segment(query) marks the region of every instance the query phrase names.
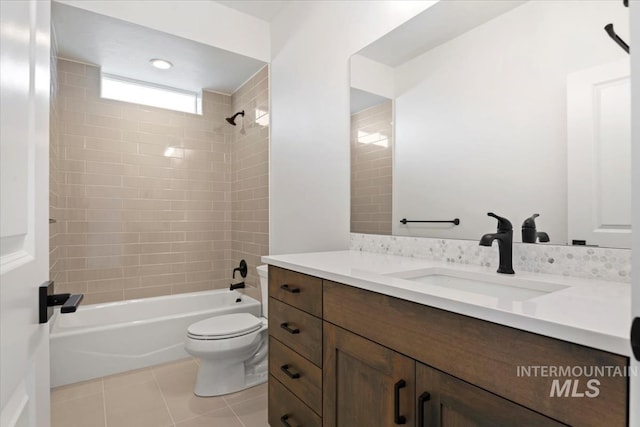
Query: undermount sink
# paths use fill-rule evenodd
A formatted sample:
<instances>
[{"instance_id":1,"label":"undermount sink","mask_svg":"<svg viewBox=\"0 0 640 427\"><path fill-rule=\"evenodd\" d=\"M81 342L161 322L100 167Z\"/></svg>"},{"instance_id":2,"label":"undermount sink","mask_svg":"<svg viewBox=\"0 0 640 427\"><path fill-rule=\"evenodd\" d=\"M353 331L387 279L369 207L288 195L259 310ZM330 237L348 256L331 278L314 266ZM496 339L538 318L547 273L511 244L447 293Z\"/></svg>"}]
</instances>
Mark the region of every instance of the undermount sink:
<instances>
[{"instance_id":1,"label":"undermount sink","mask_svg":"<svg viewBox=\"0 0 640 427\"><path fill-rule=\"evenodd\" d=\"M426 269L387 274L389 276L420 283L499 298L514 301L522 301L541 296L567 288L567 286L552 283L519 278L512 275L498 275L442 268L430 268Z\"/></svg>"}]
</instances>

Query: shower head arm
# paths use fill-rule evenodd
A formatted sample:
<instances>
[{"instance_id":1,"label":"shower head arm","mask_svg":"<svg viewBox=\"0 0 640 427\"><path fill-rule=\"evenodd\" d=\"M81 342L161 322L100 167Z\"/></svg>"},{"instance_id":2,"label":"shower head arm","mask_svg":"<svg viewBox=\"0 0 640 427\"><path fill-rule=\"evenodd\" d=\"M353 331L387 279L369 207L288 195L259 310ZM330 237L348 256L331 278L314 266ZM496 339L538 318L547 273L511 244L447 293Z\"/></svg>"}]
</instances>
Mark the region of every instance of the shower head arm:
<instances>
[{"instance_id":1,"label":"shower head arm","mask_svg":"<svg viewBox=\"0 0 640 427\"><path fill-rule=\"evenodd\" d=\"M234 126L236 125L235 120L237 117L239 115L243 117L244 117L245 113L243 109L242 111L236 113L232 116L224 119L227 121L227 122Z\"/></svg>"}]
</instances>

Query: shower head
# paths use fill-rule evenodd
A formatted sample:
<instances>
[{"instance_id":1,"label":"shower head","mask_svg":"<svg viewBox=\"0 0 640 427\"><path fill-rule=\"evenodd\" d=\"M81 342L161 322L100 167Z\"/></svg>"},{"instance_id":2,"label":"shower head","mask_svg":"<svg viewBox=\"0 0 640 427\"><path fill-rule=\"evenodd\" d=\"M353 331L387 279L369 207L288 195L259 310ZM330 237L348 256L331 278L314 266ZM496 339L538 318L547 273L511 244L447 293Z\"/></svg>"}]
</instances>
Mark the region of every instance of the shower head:
<instances>
[{"instance_id":1,"label":"shower head","mask_svg":"<svg viewBox=\"0 0 640 427\"><path fill-rule=\"evenodd\" d=\"M244 110L234 114L233 116L224 119L233 126L236 126L235 120L238 115L240 115L244 117L245 113Z\"/></svg>"}]
</instances>

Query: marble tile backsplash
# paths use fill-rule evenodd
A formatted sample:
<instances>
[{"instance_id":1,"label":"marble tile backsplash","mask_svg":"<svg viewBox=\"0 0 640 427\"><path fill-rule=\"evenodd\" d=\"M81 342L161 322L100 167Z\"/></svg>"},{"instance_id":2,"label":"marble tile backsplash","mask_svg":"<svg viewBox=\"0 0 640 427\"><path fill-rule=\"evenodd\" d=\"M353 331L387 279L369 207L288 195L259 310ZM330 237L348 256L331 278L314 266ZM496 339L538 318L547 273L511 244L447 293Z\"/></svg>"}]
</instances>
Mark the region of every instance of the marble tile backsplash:
<instances>
[{"instance_id":1,"label":"marble tile backsplash","mask_svg":"<svg viewBox=\"0 0 640 427\"><path fill-rule=\"evenodd\" d=\"M630 283L631 250L625 249L514 243L513 252L513 264L515 272L522 271ZM350 249L360 251L429 259L451 263L479 265L490 267L498 267L498 254L497 243L492 247L482 247L475 241L463 240L407 237L351 233Z\"/></svg>"}]
</instances>

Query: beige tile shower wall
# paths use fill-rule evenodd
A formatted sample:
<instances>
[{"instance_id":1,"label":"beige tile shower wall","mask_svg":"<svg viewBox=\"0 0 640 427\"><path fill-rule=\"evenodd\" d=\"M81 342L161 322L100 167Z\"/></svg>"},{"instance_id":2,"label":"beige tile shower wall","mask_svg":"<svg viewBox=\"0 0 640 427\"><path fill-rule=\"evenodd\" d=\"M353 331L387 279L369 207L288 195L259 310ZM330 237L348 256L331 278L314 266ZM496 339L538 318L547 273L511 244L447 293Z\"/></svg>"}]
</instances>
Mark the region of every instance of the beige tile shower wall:
<instances>
[{"instance_id":1,"label":"beige tile shower wall","mask_svg":"<svg viewBox=\"0 0 640 427\"><path fill-rule=\"evenodd\" d=\"M393 143L392 120L392 100L351 115L351 232L390 235L392 228L391 224L392 202L392 161ZM381 139L377 144L360 142L374 140L379 133Z\"/></svg>"},{"instance_id":2,"label":"beige tile shower wall","mask_svg":"<svg viewBox=\"0 0 640 427\"><path fill-rule=\"evenodd\" d=\"M61 232L65 230L65 222L61 219L60 210L61 203L65 201L60 194L60 187L64 180L64 174L57 169L60 162L60 145L59 138L60 132L59 125L60 121L59 116L60 115L56 99L58 91L57 72L57 61L55 55L56 46L55 39L55 31L52 31L51 81L50 114L49 174L49 180L50 184L49 189L49 216L50 220L49 229L49 279L54 281L59 287L62 272L61 269L62 263L58 261L64 256L63 252L64 248L60 246Z\"/></svg>"},{"instance_id":3,"label":"beige tile shower wall","mask_svg":"<svg viewBox=\"0 0 640 427\"><path fill-rule=\"evenodd\" d=\"M236 266L240 259L245 259L249 266L249 274L245 281L250 286L259 286L259 281L255 267L261 264L260 257L268 254L269 237L268 232L268 205L269 101L268 67L265 66L232 95L232 112L245 110L245 116L236 121L237 125L233 130L231 141L231 217L232 249L232 268ZM249 289L249 293L258 296L257 289Z\"/></svg>"},{"instance_id":4,"label":"beige tile shower wall","mask_svg":"<svg viewBox=\"0 0 640 427\"><path fill-rule=\"evenodd\" d=\"M60 59L58 66L57 120L54 125L59 134L60 217L65 227L64 233L58 236L61 252L57 290L85 293L86 303L102 302L227 287L230 273L227 269L231 255L230 179L229 146L230 126L223 121L231 111L231 96L205 92L203 100L204 115L200 116L109 100L99 99L99 68Z\"/></svg>"}]
</instances>

